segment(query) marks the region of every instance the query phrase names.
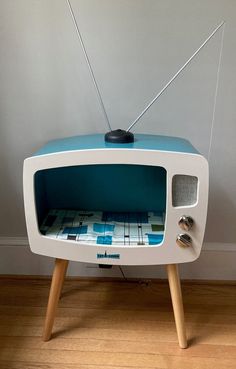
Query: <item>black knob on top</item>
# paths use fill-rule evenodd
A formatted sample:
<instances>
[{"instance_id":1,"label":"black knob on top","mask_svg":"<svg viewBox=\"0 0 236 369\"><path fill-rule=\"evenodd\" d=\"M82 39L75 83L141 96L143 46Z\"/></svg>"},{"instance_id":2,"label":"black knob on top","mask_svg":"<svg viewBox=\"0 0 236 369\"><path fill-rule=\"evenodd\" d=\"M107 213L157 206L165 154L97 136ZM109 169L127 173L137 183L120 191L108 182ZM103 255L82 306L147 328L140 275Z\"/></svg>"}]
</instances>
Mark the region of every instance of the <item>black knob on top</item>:
<instances>
[{"instance_id":1,"label":"black knob on top","mask_svg":"<svg viewBox=\"0 0 236 369\"><path fill-rule=\"evenodd\" d=\"M113 130L106 133L105 136L105 141L111 143L118 143L116 144L125 143L133 143L134 141L134 137L133 133L120 129L116 129L118 130Z\"/></svg>"}]
</instances>

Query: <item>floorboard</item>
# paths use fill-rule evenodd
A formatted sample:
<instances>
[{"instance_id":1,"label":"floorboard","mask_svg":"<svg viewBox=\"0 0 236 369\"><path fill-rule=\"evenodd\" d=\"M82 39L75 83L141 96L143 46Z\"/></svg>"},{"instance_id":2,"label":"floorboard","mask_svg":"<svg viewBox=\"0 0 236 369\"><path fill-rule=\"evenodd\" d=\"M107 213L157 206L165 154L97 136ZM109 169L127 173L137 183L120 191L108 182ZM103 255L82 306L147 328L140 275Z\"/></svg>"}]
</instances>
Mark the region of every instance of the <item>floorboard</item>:
<instances>
[{"instance_id":1,"label":"floorboard","mask_svg":"<svg viewBox=\"0 0 236 369\"><path fill-rule=\"evenodd\" d=\"M48 342L42 342L41 337L50 283L47 279L24 279L2 278L0 282L0 369L7 369L107 369L152 369L236 369L236 285L183 283L183 294L189 349L181 350L178 345L168 285L164 282L151 282L147 283L116 281L66 280L57 312L52 339Z\"/></svg>"}]
</instances>

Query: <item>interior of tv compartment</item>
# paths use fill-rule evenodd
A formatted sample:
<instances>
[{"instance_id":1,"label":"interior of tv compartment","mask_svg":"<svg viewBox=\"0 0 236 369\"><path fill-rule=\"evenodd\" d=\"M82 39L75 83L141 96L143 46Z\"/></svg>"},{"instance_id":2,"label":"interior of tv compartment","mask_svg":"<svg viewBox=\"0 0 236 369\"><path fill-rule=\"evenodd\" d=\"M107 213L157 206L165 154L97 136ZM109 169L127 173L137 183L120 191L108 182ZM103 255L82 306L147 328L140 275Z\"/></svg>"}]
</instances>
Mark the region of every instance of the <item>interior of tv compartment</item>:
<instances>
[{"instance_id":1,"label":"interior of tv compartment","mask_svg":"<svg viewBox=\"0 0 236 369\"><path fill-rule=\"evenodd\" d=\"M163 239L165 224L166 196L166 170L161 167L141 165L115 164L104 164L100 165L82 165L41 170L36 173L34 178L36 211L39 229L42 234L48 237L66 240L86 244L123 245L160 245Z\"/></svg>"}]
</instances>

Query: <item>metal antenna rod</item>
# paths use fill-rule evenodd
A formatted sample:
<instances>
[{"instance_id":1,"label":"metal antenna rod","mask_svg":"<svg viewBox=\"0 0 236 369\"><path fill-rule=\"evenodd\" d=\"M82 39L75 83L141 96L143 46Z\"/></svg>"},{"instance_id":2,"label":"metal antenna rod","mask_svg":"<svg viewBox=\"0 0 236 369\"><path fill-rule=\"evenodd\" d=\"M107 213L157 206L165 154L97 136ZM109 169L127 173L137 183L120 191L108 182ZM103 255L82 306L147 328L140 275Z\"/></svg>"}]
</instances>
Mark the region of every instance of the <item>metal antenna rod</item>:
<instances>
[{"instance_id":1,"label":"metal antenna rod","mask_svg":"<svg viewBox=\"0 0 236 369\"><path fill-rule=\"evenodd\" d=\"M171 79L161 90L145 108L133 122L126 131L130 131L134 126L146 112L152 105L162 94L168 87L177 77L186 67L192 60L200 51L214 35L225 23L225 21L222 21L217 27L210 35L194 53L186 62L176 73Z\"/></svg>"},{"instance_id":2,"label":"metal antenna rod","mask_svg":"<svg viewBox=\"0 0 236 369\"><path fill-rule=\"evenodd\" d=\"M112 130L111 127L105 108L96 80L94 74L91 64L88 57L80 31L74 14L71 4L69 0L67 0L67 2L70 12L74 25L76 29L77 35L79 39L84 55L85 59L87 63L88 67L94 86L97 93L98 99L101 107L108 126L110 130Z\"/></svg>"}]
</instances>

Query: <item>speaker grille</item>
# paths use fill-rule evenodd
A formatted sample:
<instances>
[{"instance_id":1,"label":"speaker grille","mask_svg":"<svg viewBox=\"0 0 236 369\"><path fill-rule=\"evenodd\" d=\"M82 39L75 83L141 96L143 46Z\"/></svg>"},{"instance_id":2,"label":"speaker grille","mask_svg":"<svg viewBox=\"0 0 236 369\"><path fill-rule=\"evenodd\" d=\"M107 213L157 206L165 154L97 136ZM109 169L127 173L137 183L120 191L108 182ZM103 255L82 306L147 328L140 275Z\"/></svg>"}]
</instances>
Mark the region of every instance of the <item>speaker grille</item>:
<instances>
[{"instance_id":1,"label":"speaker grille","mask_svg":"<svg viewBox=\"0 0 236 369\"><path fill-rule=\"evenodd\" d=\"M174 207L181 206L187 206L195 204L197 201L197 196L198 178L194 176L182 175L175 175L174 177L173 175L172 186L172 204Z\"/></svg>"}]
</instances>

